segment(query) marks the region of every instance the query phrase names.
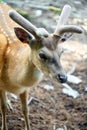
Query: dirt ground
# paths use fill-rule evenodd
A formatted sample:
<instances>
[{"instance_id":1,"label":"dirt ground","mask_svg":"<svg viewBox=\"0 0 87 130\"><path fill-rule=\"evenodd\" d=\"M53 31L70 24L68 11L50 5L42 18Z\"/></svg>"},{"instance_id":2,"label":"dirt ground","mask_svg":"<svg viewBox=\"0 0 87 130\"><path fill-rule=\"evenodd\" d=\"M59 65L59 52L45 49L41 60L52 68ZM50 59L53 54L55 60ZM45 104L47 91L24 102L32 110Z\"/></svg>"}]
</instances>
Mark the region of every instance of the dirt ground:
<instances>
[{"instance_id":1,"label":"dirt ground","mask_svg":"<svg viewBox=\"0 0 87 130\"><path fill-rule=\"evenodd\" d=\"M66 53L63 54L61 58L61 62L66 72L70 71L73 67L75 67L75 71L72 74L82 79L82 83L81 83L77 85L73 84L69 84L72 88L76 90L80 93L79 97L78 97L75 99L67 95L62 92L63 87L61 84L57 83L50 79L46 78L37 86L31 88L29 93L30 97L38 98L36 99L40 100L40 102L36 101L32 102L28 107L29 107L29 116L31 128L31 130L61 130L57 128L64 128L64 130L87 130L87 91L85 91L85 87L87 87L87 46L86 42L87 38L87 33L85 33L81 35L74 35L72 39L62 44L63 48L67 49ZM21 109L21 104L19 98L17 100L12 97L8 93L8 98L9 98L13 107L13 111L10 111L10 109L7 113L7 120L8 130L24 130L24 120L23 115ZM52 12L46 15L45 15L43 11L43 19L51 19L51 17L54 17L54 19L56 15ZM42 86L47 85L45 84L54 86L54 90L47 90ZM38 22L37 26L39 25L39 22L41 24L42 19L38 18L37 17ZM73 23L75 23L74 21L76 19L71 19L69 20ZM0 114L0 127L1 125L1 112ZM81 22L83 26L82 19L79 24L81 25ZM54 21L50 22L53 23L53 22ZM53 29L49 30L52 31L52 30ZM78 22L76 23L77 24L78 24Z\"/></svg>"}]
</instances>

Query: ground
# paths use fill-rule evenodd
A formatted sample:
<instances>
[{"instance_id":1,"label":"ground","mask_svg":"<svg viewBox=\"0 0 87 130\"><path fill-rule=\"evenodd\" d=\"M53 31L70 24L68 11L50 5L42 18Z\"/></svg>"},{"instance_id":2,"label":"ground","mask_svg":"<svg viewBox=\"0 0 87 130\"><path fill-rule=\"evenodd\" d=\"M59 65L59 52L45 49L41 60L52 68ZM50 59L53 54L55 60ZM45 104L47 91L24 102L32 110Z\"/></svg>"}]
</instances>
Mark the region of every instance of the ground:
<instances>
[{"instance_id":1,"label":"ground","mask_svg":"<svg viewBox=\"0 0 87 130\"><path fill-rule=\"evenodd\" d=\"M60 130L57 128L64 128L64 130L87 130L87 92L85 91L85 87L87 87L87 46L86 42L87 38L87 33L85 32L84 34L80 35L75 35L75 38L73 35L73 38L62 44L63 47L68 50L67 52L62 55L61 60L61 62L66 72L70 71L74 66L75 68L75 72L74 70L73 75L78 76L81 80L82 78L82 83L76 85L74 84L69 84L72 88L76 90L80 93L79 97L75 98L75 99L67 95L62 93L63 86L61 84L57 83L50 79L46 78L37 86L31 88L29 93L30 97L34 97L38 99L41 102L33 102L28 106L29 108L29 116L31 128L31 130ZM11 101L13 107L13 111L9 110L7 113L7 121L8 129L11 130L24 130L24 120L23 115L21 109L21 104L19 98L17 100L12 97L8 94L8 96ZM57 16L52 12L48 12L50 13L45 16L44 11L43 14L43 19L47 18L45 19L49 20L52 16L55 20L55 16ZM47 90L42 86L47 85L45 84L54 86L54 90ZM76 17L74 20L74 17L72 21L72 19L69 20L73 23L74 23L78 24L78 20ZM37 27L39 24L41 24L42 19L38 18L37 17L38 23L38 25L36 21ZM80 20L79 24L83 26L86 23L82 22L85 20L80 19ZM1 125L1 112L0 114L0 127ZM53 22L52 20L51 24ZM53 29L49 30L52 31L52 30ZM48 15L49 17L46 16Z\"/></svg>"}]
</instances>

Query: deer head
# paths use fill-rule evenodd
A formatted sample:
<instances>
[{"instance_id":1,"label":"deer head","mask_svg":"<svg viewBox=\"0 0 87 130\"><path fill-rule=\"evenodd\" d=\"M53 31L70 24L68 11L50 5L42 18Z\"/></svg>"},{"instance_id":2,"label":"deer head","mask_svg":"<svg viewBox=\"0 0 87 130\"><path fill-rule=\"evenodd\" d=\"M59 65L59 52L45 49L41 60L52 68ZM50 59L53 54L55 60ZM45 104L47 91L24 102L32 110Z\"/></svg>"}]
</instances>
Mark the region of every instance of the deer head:
<instances>
[{"instance_id":1,"label":"deer head","mask_svg":"<svg viewBox=\"0 0 87 130\"><path fill-rule=\"evenodd\" d=\"M82 29L81 28L74 25L64 25L66 22L69 16L71 9L72 8L68 5L65 5L61 14L60 17L59 21L55 30L54 33L50 34L49 35L48 31L43 28L38 28L31 23L16 12L17 11L12 10L9 12L9 16L16 22L24 28L16 28L15 26L14 30L16 34L16 35L19 39L20 40L24 43L28 43L31 49L31 55L30 53L31 61L36 68L40 71L44 73L46 75L56 79L62 83L66 82L67 81L67 77L61 65L60 61L60 57L62 53L62 51L59 45L59 43L66 41L69 37L71 37L73 33L82 33Z\"/></svg>"}]
</instances>

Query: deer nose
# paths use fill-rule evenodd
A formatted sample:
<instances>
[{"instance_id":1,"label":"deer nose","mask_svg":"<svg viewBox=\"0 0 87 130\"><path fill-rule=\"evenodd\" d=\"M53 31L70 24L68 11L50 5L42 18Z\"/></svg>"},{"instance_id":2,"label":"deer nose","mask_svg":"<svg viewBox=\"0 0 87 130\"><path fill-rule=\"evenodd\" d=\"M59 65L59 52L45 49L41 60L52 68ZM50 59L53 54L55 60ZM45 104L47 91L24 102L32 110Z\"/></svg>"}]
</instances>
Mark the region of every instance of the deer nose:
<instances>
[{"instance_id":1,"label":"deer nose","mask_svg":"<svg viewBox=\"0 0 87 130\"><path fill-rule=\"evenodd\" d=\"M67 81L67 76L62 74L58 74L57 77L58 80L62 83L68 82Z\"/></svg>"}]
</instances>

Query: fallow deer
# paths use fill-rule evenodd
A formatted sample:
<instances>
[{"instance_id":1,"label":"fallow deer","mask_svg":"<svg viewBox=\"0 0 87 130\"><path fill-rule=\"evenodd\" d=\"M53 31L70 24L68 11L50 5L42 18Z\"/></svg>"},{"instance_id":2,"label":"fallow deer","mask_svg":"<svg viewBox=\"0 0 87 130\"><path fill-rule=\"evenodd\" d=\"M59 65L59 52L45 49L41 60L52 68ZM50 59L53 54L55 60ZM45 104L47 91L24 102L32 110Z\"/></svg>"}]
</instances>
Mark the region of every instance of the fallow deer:
<instances>
[{"instance_id":1,"label":"fallow deer","mask_svg":"<svg viewBox=\"0 0 87 130\"><path fill-rule=\"evenodd\" d=\"M28 117L28 113L27 102L28 94L27 90L31 87L38 84L43 78L43 75L50 77L57 80L59 82L63 83L67 81L67 77L61 65L60 60L61 50L59 47L59 43L64 41L67 40L67 36L69 37L74 33L82 33L82 29L76 26L72 25L64 25L66 22L70 12L71 8L69 5L64 6L63 10L60 17L58 24L53 34L49 34L44 28L38 28L35 26L30 22L24 18L15 11L11 9L8 5L4 4L0 4L0 98L1 102L2 120L2 130L8 130L8 128L6 122L6 110L7 112L6 92L10 92L19 96L21 100L22 108L25 119L25 122L26 130L31 130L30 125ZM12 18L13 20L10 19Z\"/></svg>"}]
</instances>

